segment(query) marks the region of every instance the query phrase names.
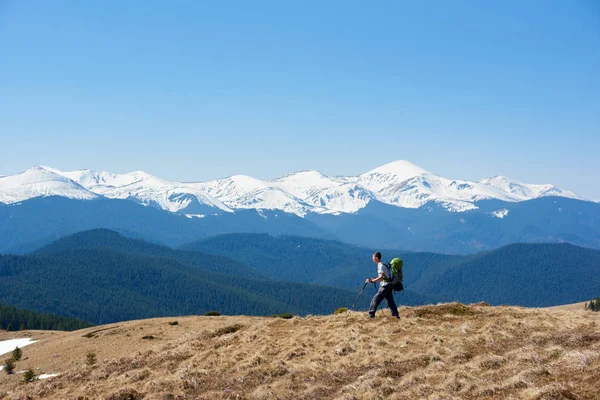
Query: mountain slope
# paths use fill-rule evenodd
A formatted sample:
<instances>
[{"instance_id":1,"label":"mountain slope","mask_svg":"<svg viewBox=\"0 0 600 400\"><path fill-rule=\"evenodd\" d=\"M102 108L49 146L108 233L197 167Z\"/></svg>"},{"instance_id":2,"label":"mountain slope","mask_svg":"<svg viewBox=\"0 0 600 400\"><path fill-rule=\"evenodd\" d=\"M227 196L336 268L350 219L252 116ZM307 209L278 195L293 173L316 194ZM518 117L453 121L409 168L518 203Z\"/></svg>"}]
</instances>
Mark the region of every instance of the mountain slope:
<instances>
[{"instance_id":1,"label":"mountain slope","mask_svg":"<svg viewBox=\"0 0 600 400\"><path fill-rule=\"evenodd\" d=\"M145 207L130 201L101 198L93 201L77 201L55 196L31 199L19 204L0 206L0 253L27 253L64 236L86 230L102 228L126 232L130 235L139 235L170 246L177 246L200 238L219 234L237 232L264 232L273 234L290 233L304 236L323 237L328 235L313 223L294 215L273 211L243 210L218 216L208 215L203 218L195 218L165 212L152 207Z\"/></svg>"},{"instance_id":2,"label":"mountain slope","mask_svg":"<svg viewBox=\"0 0 600 400\"><path fill-rule=\"evenodd\" d=\"M455 256L427 253L416 253L394 250L381 250L385 261L397 256L404 259L404 280L407 297L415 292L463 302L475 302L484 301L494 304L506 304L528 306L547 306L581 301L595 297L600 286L600 251L560 243L556 244L512 244L498 249L469 256ZM362 283L366 277L375 275L375 267L371 260L371 255L376 249L366 249L337 242L287 236L273 237L266 235L237 234L212 237L189 244L183 247L227 256L252 265L271 278L310 283L321 283L344 288L354 288Z\"/></svg>"},{"instance_id":3,"label":"mountain slope","mask_svg":"<svg viewBox=\"0 0 600 400\"><path fill-rule=\"evenodd\" d=\"M513 244L502 248L470 256L440 264L429 270L411 287L415 290L425 293L434 293L450 299L465 302L485 301L494 304L504 304L542 307L583 301L596 297L600 286L600 251L578 247L568 244Z\"/></svg>"},{"instance_id":4,"label":"mountain slope","mask_svg":"<svg viewBox=\"0 0 600 400\"><path fill-rule=\"evenodd\" d=\"M567 242L585 247L600 248L600 204L561 197L543 197L538 199L519 202L504 202L496 200L487 200L474 203L478 208L460 213L447 212L444 207L435 202L428 203L422 207L414 209L400 208L374 201L355 214L336 216L310 214L306 218L340 240L344 242L379 248L401 248L416 251L425 251L455 254L467 254L500 247L514 242L550 242L554 243Z\"/></svg>"},{"instance_id":5,"label":"mountain slope","mask_svg":"<svg viewBox=\"0 0 600 400\"><path fill-rule=\"evenodd\" d=\"M0 305L0 326L2 329L15 331L20 330L64 330L69 331L86 328L92 326L92 324L80 320L69 318L48 314L42 314L23 309L19 309L11 306ZM7 328L12 327L11 330Z\"/></svg>"},{"instance_id":6,"label":"mountain slope","mask_svg":"<svg viewBox=\"0 0 600 400\"><path fill-rule=\"evenodd\" d=\"M199 268L189 267L167 258L146 256L103 249L77 249L49 255L17 256L0 256L0 302L36 311L78 318L95 323L105 323L123 320L173 315L202 314L210 310L218 310L224 314L266 315L287 312L301 314L330 312L341 306L352 304L357 294L353 292L333 288L246 278L214 273ZM369 301L364 297L358 307L365 308Z\"/></svg>"},{"instance_id":7,"label":"mountain slope","mask_svg":"<svg viewBox=\"0 0 600 400\"><path fill-rule=\"evenodd\" d=\"M38 197L55 196L59 196L71 199L90 200L97 198L97 195L71 180L55 173L47 170L40 166L36 166L19 174L0 178L0 203L10 204Z\"/></svg>"},{"instance_id":8,"label":"mountain slope","mask_svg":"<svg viewBox=\"0 0 600 400\"><path fill-rule=\"evenodd\" d=\"M167 258L174 260L182 264L203 269L209 271L246 278L252 278L256 279L265 278L258 270L229 258L216 255L198 252L174 250L168 247L150 243L144 240L128 238L116 232L105 229L99 229L77 233L58 240L37 250L32 254L44 255L60 253L66 251L81 249L105 249L127 253L131 253L148 256Z\"/></svg>"},{"instance_id":9,"label":"mountain slope","mask_svg":"<svg viewBox=\"0 0 600 400\"><path fill-rule=\"evenodd\" d=\"M376 275L376 268L370 256L377 250L382 250L384 259L388 261L395 257L402 257L405 261L405 282L408 286L419 277L430 266L455 257L441 254L423 253L414 253L396 250L370 249L351 245L335 241L292 236L282 236L274 237L267 234L230 234L207 238L184 245L181 249L199 251L226 256L256 267L261 272L274 279L308 283L316 283L345 288L353 288L360 287L366 278Z\"/></svg>"}]
</instances>

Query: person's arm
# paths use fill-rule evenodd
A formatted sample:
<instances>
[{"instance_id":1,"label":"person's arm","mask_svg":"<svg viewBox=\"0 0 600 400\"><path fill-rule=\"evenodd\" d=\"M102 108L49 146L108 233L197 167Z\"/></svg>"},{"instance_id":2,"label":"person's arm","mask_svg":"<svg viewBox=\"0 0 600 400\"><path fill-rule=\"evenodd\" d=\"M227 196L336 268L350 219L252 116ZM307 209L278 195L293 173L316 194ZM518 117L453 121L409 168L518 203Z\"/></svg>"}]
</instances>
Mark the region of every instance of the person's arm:
<instances>
[{"instance_id":1,"label":"person's arm","mask_svg":"<svg viewBox=\"0 0 600 400\"><path fill-rule=\"evenodd\" d=\"M382 273L381 272L377 278L367 278L365 282L368 283L380 282L381 281L384 279L384 274Z\"/></svg>"}]
</instances>

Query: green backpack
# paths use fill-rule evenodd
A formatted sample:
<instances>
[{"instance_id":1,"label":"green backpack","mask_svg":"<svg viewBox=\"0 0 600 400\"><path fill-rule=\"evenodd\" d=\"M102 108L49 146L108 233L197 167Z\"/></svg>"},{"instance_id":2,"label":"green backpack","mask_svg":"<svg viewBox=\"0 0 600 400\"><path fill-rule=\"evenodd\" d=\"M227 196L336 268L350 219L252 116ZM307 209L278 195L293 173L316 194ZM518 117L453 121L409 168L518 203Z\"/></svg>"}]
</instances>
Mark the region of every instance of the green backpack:
<instances>
[{"instance_id":1,"label":"green backpack","mask_svg":"<svg viewBox=\"0 0 600 400\"><path fill-rule=\"evenodd\" d=\"M403 283L402 285L403 275L402 271L403 265L403 260L400 258L395 258L391 260L390 264L386 264L390 272L391 280L385 280L392 283L392 287L394 291L403 291Z\"/></svg>"}]
</instances>

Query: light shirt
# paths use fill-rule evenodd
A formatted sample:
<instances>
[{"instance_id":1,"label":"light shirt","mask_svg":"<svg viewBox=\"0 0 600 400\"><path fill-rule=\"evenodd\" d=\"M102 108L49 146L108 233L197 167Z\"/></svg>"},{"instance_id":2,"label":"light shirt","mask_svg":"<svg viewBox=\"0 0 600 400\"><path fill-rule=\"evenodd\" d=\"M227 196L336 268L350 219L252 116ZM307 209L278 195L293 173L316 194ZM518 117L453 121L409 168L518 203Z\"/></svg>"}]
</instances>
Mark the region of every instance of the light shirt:
<instances>
[{"instance_id":1,"label":"light shirt","mask_svg":"<svg viewBox=\"0 0 600 400\"><path fill-rule=\"evenodd\" d=\"M379 262L377 266L377 270L378 276L383 273L385 279L390 279L390 272L388 268L381 262ZM385 286L391 283L392 282L380 281L380 286Z\"/></svg>"}]
</instances>

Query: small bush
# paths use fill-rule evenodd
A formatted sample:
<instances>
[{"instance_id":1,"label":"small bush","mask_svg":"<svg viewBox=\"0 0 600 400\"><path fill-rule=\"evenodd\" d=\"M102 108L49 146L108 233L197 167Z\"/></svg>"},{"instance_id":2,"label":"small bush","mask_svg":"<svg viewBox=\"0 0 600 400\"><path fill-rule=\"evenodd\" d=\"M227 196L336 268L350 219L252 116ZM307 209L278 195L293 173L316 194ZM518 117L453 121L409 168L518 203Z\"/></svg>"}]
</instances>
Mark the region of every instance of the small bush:
<instances>
[{"instance_id":1,"label":"small bush","mask_svg":"<svg viewBox=\"0 0 600 400\"><path fill-rule=\"evenodd\" d=\"M143 336L142 339L153 340L157 339L156 338L155 336L151 335L145 335L147 336Z\"/></svg>"},{"instance_id":2,"label":"small bush","mask_svg":"<svg viewBox=\"0 0 600 400\"><path fill-rule=\"evenodd\" d=\"M174 326L178 325L178 321L172 321L168 323L169 325Z\"/></svg>"},{"instance_id":3,"label":"small bush","mask_svg":"<svg viewBox=\"0 0 600 400\"><path fill-rule=\"evenodd\" d=\"M4 369L7 374L13 374L14 370L14 360L11 358L10 358L6 360L4 364Z\"/></svg>"},{"instance_id":4,"label":"small bush","mask_svg":"<svg viewBox=\"0 0 600 400\"><path fill-rule=\"evenodd\" d=\"M31 382L36 379L36 376L34 372L30 367L24 374L24 379L25 383L27 383Z\"/></svg>"},{"instance_id":5,"label":"small bush","mask_svg":"<svg viewBox=\"0 0 600 400\"><path fill-rule=\"evenodd\" d=\"M294 317L293 314L289 313L284 313L282 314L274 314L270 316L273 318L277 318L290 319Z\"/></svg>"},{"instance_id":6,"label":"small bush","mask_svg":"<svg viewBox=\"0 0 600 400\"><path fill-rule=\"evenodd\" d=\"M586 303L586 310L594 311L595 312L599 312L600 310L600 297L596 297L595 299L590 301L588 305L588 303Z\"/></svg>"},{"instance_id":7,"label":"small bush","mask_svg":"<svg viewBox=\"0 0 600 400\"><path fill-rule=\"evenodd\" d=\"M86 363L91 366L95 364L96 362L96 354L92 352L88 352L86 356Z\"/></svg>"},{"instance_id":8,"label":"small bush","mask_svg":"<svg viewBox=\"0 0 600 400\"><path fill-rule=\"evenodd\" d=\"M334 315L342 314L343 313L348 312L348 309L345 307L341 307L339 308L334 311Z\"/></svg>"},{"instance_id":9,"label":"small bush","mask_svg":"<svg viewBox=\"0 0 600 400\"><path fill-rule=\"evenodd\" d=\"M83 335L82 337L88 338L92 338L95 337L95 333L94 332L90 332L88 333Z\"/></svg>"},{"instance_id":10,"label":"small bush","mask_svg":"<svg viewBox=\"0 0 600 400\"><path fill-rule=\"evenodd\" d=\"M209 311L205 313L205 316L220 316L221 314L220 312L216 311Z\"/></svg>"},{"instance_id":11,"label":"small bush","mask_svg":"<svg viewBox=\"0 0 600 400\"><path fill-rule=\"evenodd\" d=\"M22 351L18 346L13 350L12 355L12 357L14 361L18 361L21 359L22 355Z\"/></svg>"}]
</instances>

